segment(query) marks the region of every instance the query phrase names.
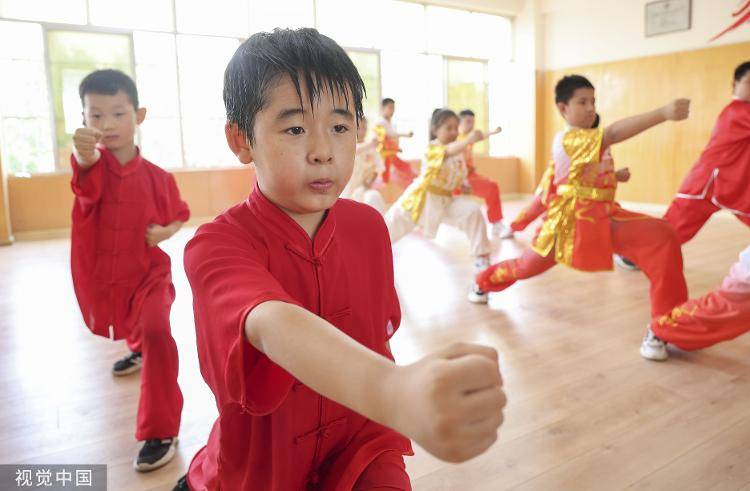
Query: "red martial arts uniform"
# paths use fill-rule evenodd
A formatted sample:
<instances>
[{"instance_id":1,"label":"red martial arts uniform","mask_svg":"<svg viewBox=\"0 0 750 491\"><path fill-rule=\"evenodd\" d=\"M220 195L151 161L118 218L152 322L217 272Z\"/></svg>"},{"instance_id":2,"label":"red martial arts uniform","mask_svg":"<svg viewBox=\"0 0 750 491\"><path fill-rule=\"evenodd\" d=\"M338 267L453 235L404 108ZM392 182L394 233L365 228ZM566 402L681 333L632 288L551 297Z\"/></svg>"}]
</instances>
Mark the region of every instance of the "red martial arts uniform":
<instances>
[{"instance_id":1,"label":"red martial arts uniform","mask_svg":"<svg viewBox=\"0 0 750 491\"><path fill-rule=\"evenodd\" d=\"M614 200L617 183L612 158L608 149L601 148L603 133L601 129L580 129L575 128L559 132L553 145L553 157L555 165L555 193L549 197L549 206L545 220L535 238L531 249L526 250L520 258L493 265L477 277L478 286L485 291L501 291L517 281L538 275L559 263L583 271L607 271L613 269L612 254L616 253L631 258L649 278L652 316L663 315L687 299L687 289L682 270L682 255L674 230L664 221L625 210Z\"/></svg>"},{"instance_id":2,"label":"red martial arts uniform","mask_svg":"<svg viewBox=\"0 0 750 491\"><path fill-rule=\"evenodd\" d=\"M705 348L722 341L732 339L750 331L750 246L740 254L740 260L732 266L728 275L719 288L699 298L690 300L675 308L671 312L652 321L651 328L655 335L664 341L686 350L695 350Z\"/></svg>"},{"instance_id":3,"label":"red martial arts uniform","mask_svg":"<svg viewBox=\"0 0 750 491\"><path fill-rule=\"evenodd\" d=\"M489 222L494 224L501 221L503 217L502 210L500 189L498 183L487 177L478 174L473 164L473 144L467 146L464 153L468 171L467 179L472 190L472 194L483 199L487 207L487 217ZM467 138L468 134L459 134L457 141L461 141Z\"/></svg>"},{"instance_id":4,"label":"red martial arts uniform","mask_svg":"<svg viewBox=\"0 0 750 491\"><path fill-rule=\"evenodd\" d=\"M328 212L313 241L299 225L263 195L257 185L249 198L200 228L185 249L185 267L193 292L199 357L202 375L213 391L219 412L206 446L199 451L190 465L187 482L192 490L256 490L269 491L379 489L409 490L410 486L402 455L411 453L410 440L311 390L252 346L245 338L244 319L258 305L267 301L282 301L301 306L331 323L364 346L392 360L386 344L400 324L400 308L393 282L393 265L388 232L380 214L370 206L340 199Z\"/></svg>"},{"instance_id":5,"label":"red martial arts uniform","mask_svg":"<svg viewBox=\"0 0 750 491\"><path fill-rule=\"evenodd\" d=\"M555 195L555 184L554 186L555 175L554 160L547 168L535 192L533 201L520 212L511 224L510 227L513 232L522 231L535 220L546 212L550 196Z\"/></svg>"},{"instance_id":6,"label":"red martial arts uniform","mask_svg":"<svg viewBox=\"0 0 750 491\"><path fill-rule=\"evenodd\" d=\"M170 257L158 247L149 247L145 238L148 225L155 224L165 226L175 221L187 221L189 214L188 205L181 199L173 176L145 159L139 153L123 167L111 152L102 147L100 160L87 170L83 170L71 155L73 173L71 185L75 198L72 214L71 265L74 288L85 323L94 334L115 339L126 339L131 350L141 352L143 360L136 440L171 438L178 434L183 399L177 383L178 357L176 346L170 332L169 313L175 294L171 279Z\"/></svg>"},{"instance_id":7,"label":"red martial arts uniform","mask_svg":"<svg viewBox=\"0 0 750 491\"><path fill-rule=\"evenodd\" d=\"M712 214L723 208L731 212L744 223L750 226L750 103L735 98L720 114L708 144L698 160L683 181L675 198L667 211L665 218L677 231L681 244L689 241L702 227Z\"/></svg>"},{"instance_id":8,"label":"red martial arts uniform","mask_svg":"<svg viewBox=\"0 0 750 491\"><path fill-rule=\"evenodd\" d=\"M391 179L391 169L394 169L393 177L395 183L404 188L410 184L417 175L409 163L402 160L398 155L400 151L398 140L400 138L390 122L384 118L381 118L374 127L374 131L377 138L378 144L377 149L383 162L384 169L381 177L384 183L389 183Z\"/></svg>"}]
</instances>

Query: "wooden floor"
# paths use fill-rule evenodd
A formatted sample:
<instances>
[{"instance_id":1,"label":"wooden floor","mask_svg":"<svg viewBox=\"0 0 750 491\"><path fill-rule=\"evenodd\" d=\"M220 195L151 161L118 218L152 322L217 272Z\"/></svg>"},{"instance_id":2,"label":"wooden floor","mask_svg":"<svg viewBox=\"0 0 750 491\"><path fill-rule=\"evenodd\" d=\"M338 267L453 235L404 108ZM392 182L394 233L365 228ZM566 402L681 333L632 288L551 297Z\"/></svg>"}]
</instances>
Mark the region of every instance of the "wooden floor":
<instances>
[{"instance_id":1,"label":"wooden floor","mask_svg":"<svg viewBox=\"0 0 750 491\"><path fill-rule=\"evenodd\" d=\"M471 305L465 299L470 270L467 242L455 232L443 229L435 242L411 235L394 247L396 277L405 321L391 344L398 362L404 365L451 341L473 341L498 348L509 402L498 442L485 454L461 465L446 465L420 450L406 462L415 490L601 490L634 489L669 490L750 490L750 335L698 353L673 352L667 364L641 360L637 350L648 319L647 282L640 273L624 272L585 274L559 267L492 297L490 307ZM91 336L83 326L72 291L68 261L68 240L24 242L0 250L0 463L48 464L107 463L111 490L170 490L205 440L216 415L213 397L199 374L190 293L182 268L181 249L194 231L187 228L164 246L173 259L177 298L172 311L172 327L180 352L180 383L186 399L178 455L166 468L146 475L133 472L131 465L138 446L133 437L139 377L112 378L110 364L127 351L124 345ZM731 218L715 217L694 241L685 246L685 270L692 297L716 286L741 249L750 243L750 232ZM497 258L514 257L529 242L531 230L512 241L494 241ZM522 203L505 203L506 213L511 217Z\"/></svg>"}]
</instances>

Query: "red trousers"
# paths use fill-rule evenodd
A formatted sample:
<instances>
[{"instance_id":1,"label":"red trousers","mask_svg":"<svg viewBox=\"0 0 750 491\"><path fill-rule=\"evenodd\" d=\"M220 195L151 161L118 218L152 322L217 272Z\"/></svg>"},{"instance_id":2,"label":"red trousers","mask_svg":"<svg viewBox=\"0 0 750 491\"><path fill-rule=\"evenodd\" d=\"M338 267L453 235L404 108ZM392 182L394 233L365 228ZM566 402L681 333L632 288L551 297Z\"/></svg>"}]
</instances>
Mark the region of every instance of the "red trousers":
<instances>
[{"instance_id":1,"label":"red trousers","mask_svg":"<svg viewBox=\"0 0 750 491\"><path fill-rule=\"evenodd\" d=\"M172 283L163 283L154 288L148 295L143 305L139 320L127 340L128 347L133 351L142 353L141 386L137 417L136 440L141 441L151 439L163 439L178 436L183 399L177 380L178 376L178 354L176 344L171 334L169 317L171 306L176 295Z\"/></svg>"},{"instance_id":2,"label":"red trousers","mask_svg":"<svg viewBox=\"0 0 750 491\"><path fill-rule=\"evenodd\" d=\"M523 230L537 218L543 214L547 209L546 205L543 203L540 195L536 194L533 201L520 212L511 224L510 227L515 233Z\"/></svg>"},{"instance_id":3,"label":"red trousers","mask_svg":"<svg viewBox=\"0 0 750 491\"><path fill-rule=\"evenodd\" d=\"M468 180L472 190L472 194L481 198L485 201L487 208L487 218L490 223L495 223L500 221L503 217L501 203L500 189L498 184L494 181L484 176L478 174L474 171L471 171L468 176Z\"/></svg>"},{"instance_id":4,"label":"red trousers","mask_svg":"<svg viewBox=\"0 0 750 491\"><path fill-rule=\"evenodd\" d=\"M409 185L417 175L409 163L400 159L396 154L388 157L384 158L384 166L385 168L382 174L382 179L385 184L391 181L391 168L394 167L393 177L394 183L402 187L405 187Z\"/></svg>"},{"instance_id":5,"label":"red trousers","mask_svg":"<svg viewBox=\"0 0 750 491\"><path fill-rule=\"evenodd\" d=\"M710 188L706 198L700 199L692 199L676 197L672 202L664 217L676 230L681 244L685 243L693 238L711 216L721 209L710 200ZM750 227L750 217L743 215L734 214L737 218Z\"/></svg>"},{"instance_id":6,"label":"red trousers","mask_svg":"<svg viewBox=\"0 0 750 491\"><path fill-rule=\"evenodd\" d=\"M651 317L660 316L669 312L676 306L687 300L687 288L683 274L683 266L680 245L672 227L663 220L654 219L627 221L611 221L613 252L629 258L647 275L650 285ZM554 250L546 257L541 256L531 249L527 249L519 258L495 264L477 276L478 286L485 291L501 291L510 286L518 280L525 279L541 274L555 265Z\"/></svg>"},{"instance_id":7,"label":"red trousers","mask_svg":"<svg viewBox=\"0 0 750 491\"><path fill-rule=\"evenodd\" d=\"M655 335L665 341L685 350L695 350L705 348L723 341L732 339L750 331L750 294L725 291L720 288L699 298L689 300L685 303L675 308L671 312L652 321L651 328Z\"/></svg>"}]
</instances>

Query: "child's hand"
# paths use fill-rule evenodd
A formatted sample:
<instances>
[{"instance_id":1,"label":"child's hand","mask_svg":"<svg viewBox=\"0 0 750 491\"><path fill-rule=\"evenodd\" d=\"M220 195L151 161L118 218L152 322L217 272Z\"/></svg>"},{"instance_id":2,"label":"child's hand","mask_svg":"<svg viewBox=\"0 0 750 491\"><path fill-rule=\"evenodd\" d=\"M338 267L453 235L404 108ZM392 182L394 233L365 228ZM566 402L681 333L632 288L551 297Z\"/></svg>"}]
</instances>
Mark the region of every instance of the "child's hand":
<instances>
[{"instance_id":1,"label":"child's hand","mask_svg":"<svg viewBox=\"0 0 750 491\"><path fill-rule=\"evenodd\" d=\"M480 141L486 138L486 137L483 132L479 129L474 129L470 134L468 138L472 143L475 143Z\"/></svg>"},{"instance_id":2,"label":"child's hand","mask_svg":"<svg viewBox=\"0 0 750 491\"><path fill-rule=\"evenodd\" d=\"M408 138L410 138L414 136L414 132L413 131L409 131L405 136Z\"/></svg>"},{"instance_id":3,"label":"child's hand","mask_svg":"<svg viewBox=\"0 0 750 491\"><path fill-rule=\"evenodd\" d=\"M162 241L168 239L173 234L169 227L165 227L157 224L152 224L147 227L146 236L145 236L147 244L151 247L158 245Z\"/></svg>"},{"instance_id":4,"label":"child's hand","mask_svg":"<svg viewBox=\"0 0 750 491\"><path fill-rule=\"evenodd\" d=\"M615 173L616 180L619 182L628 182L631 176L631 174L628 167L618 169Z\"/></svg>"},{"instance_id":5,"label":"child's hand","mask_svg":"<svg viewBox=\"0 0 750 491\"><path fill-rule=\"evenodd\" d=\"M100 131L94 128L78 128L73 135L73 148L75 157L79 164L86 166L92 165L99 160L101 154L97 146L103 135Z\"/></svg>"},{"instance_id":6,"label":"child's hand","mask_svg":"<svg viewBox=\"0 0 750 491\"><path fill-rule=\"evenodd\" d=\"M496 441L498 428L503 423L503 409L506 403L497 361L497 353L494 349L473 344L457 343L408 366L398 367L389 383L394 392L392 396L399 412L395 417L397 430L412 438L420 445L438 458L451 462L465 461L483 452Z\"/></svg>"},{"instance_id":7,"label":"child's hand","mask_svg":"<svg viewBox=\"0 0 750 491\"><path fill-rule=\"evenodd\" d=\"M501 132L502 132L502 128L499 126L494 129L487 134L487 137L492 136Z\"/></svg>"},{"instance_id":8,"label":"child's hand","mask_svg":"<svg viewBox=\"0 0 750 491\"><path fill-rule=\"evenodd\" d=\"M677 99L662 108L663 113L666 120L670 120L677 121L687 119L689 113L690 103L690 99Z\"/></svg>"}]
</instances>

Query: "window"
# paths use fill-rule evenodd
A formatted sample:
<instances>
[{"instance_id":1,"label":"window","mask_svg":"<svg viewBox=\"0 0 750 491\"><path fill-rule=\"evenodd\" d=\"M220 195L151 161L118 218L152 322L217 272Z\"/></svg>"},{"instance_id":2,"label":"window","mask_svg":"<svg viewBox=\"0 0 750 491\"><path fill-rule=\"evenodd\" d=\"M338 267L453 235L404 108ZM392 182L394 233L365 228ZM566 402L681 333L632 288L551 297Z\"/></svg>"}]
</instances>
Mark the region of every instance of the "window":
<instances>
[{"instance_id":1,"label":"window","mask_svg":"<svg viewBox=\"0 0 750 491\"><path fill-rule=\"evenodd\" d=\"M227 63L236 50L239 43L237 39L197 36L177 35L177 53L181 99L184 160L187 167L206 167L230 165L236 163L236 158L227 146L223 129L226 121L225 111L222 97L223 85L223 76Z\"/></svg>"},{"instance_id":2,"label":"window","mask_svg":"<svg viewBox=\"0 0 750 491\"><path fill-rule=\"evenodd\" d=\"M382 96L392 98L397 102L393 122L400 133L414 132L413 138L401 138L400 146L406 158L421 158L427 148L430 117L433 110L444 105L443 78L443 65L441 56L388 51L383 51L381 55L382 71Z\"/></svg>"},{"instance_id":3,"label":"window","mask_svg":"<svg viewBox=\"0 0 750 491\"><path fill-rule=\"evenodd\" d=\"M75 24L85 24L87 20L86 15L86 0L37 0L33 1L25 0L0 0L0 16L6 18L10 18L51 22Z\"/></svg>"},{"instance_id":4,"label":"window","mask_svg":"<svg viewBox=\"0 0 750 491\"><path fill-rule=\"evenodd\" d=\"M395 50L407 52L425 52L426 45L425 6L416 3L397 1L388 1L383 4L384 18L388 20L389 26L387 31L381 30L377 47L386 50Z\"/></svg>"},{"instance_id":5,"label":"window","mask_svg":"<svg viewBox=\"0 0 750 491\"><path fill-rule=\"evenodd\" d=\"M446 63L447 97L448 107L458 112L464 109L471 109L475 114L475 127L484 131L488 130L487 66L484 62L447 58ZM488 141L483 141L474 145L474 151L478 153L488 153Z\"/></svg>"},{"instance_id":6,"label":"window","mask_svg":"<svg viewBox=\"0 0 750 491\"><path fill-rule=\"evenodd\" d=\"M104 68L115 68L133 77L131 45L131 36L119 34L108 34L74 31L48 31L48 39L49 67L54 109L58 168L67 169L72 147L72 136L77 128L82 126L82 110L79 89L80 82L91 71Z\"/></svg>"},{"instance_id":7,"label":"window","mask_svg":"<svg viewBox=\"0 0 750 491\"><path fill-rule=\"evenodd\" d=\"M370 127L378 118L381 97L380 82L380 58L377 52L347 51L364 82L366 90L366 98L363 102L363 107L365 115L371 123Z\"/></svg>"},{"instance_id":8,"label":"window","mask_svg":"<svg viewBox=\"0 0 750 491\"><path fill-rule=\"evenodd\" d=\"M95 25L150 30L172 31L174 28L172 0L89 0L90 22Z\"/></svg>"},{"instance_id":9,"label":"window","mask_svg":"<svg viewBox=\"0 0 750 491\"><path fill-rule=\"evenodd\" d=\"M10 173L24 173L47 172L54 170L54 162L52 144L52 123L50 119L49 96L43 56L43 34L40 24L14 22L0 22L0 73L14 75L0 77L0 129L2 160Z\"/></svg>"},{"instance_id":10,"label":"window","mask_svg":"<svg viewBox=\"0 0 750 491\"><path fill-rule=\"evenodd\" d=\"M324 34L335 40L342 46L352 48L373 48L377 46L380 38L384 36L384 30L383 26L388 25L387 18L387 10L391 3L383 0L316 0L317 17L317 27ZM360 17L366 15L366 21Z\"/></svg>"},{"instance_id":11,"label":"window","mask_svg":"<svg viewBox=\"0 0 750 491\"><path fill-rule=\"evenodd\" d=\"M252 32L271 31L275 28L289 28L314 27L313 1L309 0L250 0L250 23Z\"/></svg>"},{"instance_id":12,"label":"window","mask_svg":"<svg viewBox=\"0 0 750 491\"><path fill-rule=\"evenodd\" d=\"M247 0L211 0L209 7L206 2L191 0L175 0L175 5L177 25L177 30L182 33L205 34L224 36L248 37L250 32L249 23L249 6Z\"/></svg>"},{"instance_id":13,"label":"window","mask_svg":"<svg viewBox=\"0 0 750 491\"><path fill-rule=\"evenodd\" d=\"M97 68L117 68L135 78L141 105L149 111L135 138L146 156L165 168L236 165L236 159L226 146L224 135L223 75L226 65L241 40L254 32L285 28L316 27L345 48L365 82L364 112L374 123L378 118L381 97L390 97L398 101L394 122L400 132L414 131L414 137L400 140L405 158L421 158L427 145L429 117L434 108L448 106L457 110L470 106L477 115L478 128L487 129L488 120L495 124L515 101L508 99L505 74L513 69L512 21L504 17L399 0L213 0L209 5L191 0L0 0L0 73L13 75L0 77L0 150L7 168L16 174L68 170L72 135L82 122L78 85L83 77ZM477 145L477 152L487 151L487 143ZM491 146L495 152L503 142L495 141ZM488 99L495 101L489 118Z\"/></svg>"},{"instance_id":14,"label":"window","mask_svg":"<svg viewBox=\"0 0 750 491\"><path fill-rule=\"evenodd\" d=\"M179 89L177 71L176 44L175 36L171 34L136 32L133 35L136 66L136 73L140 104L147 109L146 118L142 124L139 133L142 150L149 160L165 168L173 168L182 167L183 161L179 97Z\"/></svg>"}]
</instances>

